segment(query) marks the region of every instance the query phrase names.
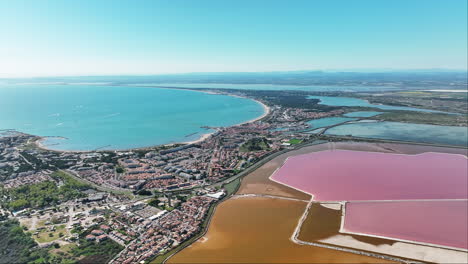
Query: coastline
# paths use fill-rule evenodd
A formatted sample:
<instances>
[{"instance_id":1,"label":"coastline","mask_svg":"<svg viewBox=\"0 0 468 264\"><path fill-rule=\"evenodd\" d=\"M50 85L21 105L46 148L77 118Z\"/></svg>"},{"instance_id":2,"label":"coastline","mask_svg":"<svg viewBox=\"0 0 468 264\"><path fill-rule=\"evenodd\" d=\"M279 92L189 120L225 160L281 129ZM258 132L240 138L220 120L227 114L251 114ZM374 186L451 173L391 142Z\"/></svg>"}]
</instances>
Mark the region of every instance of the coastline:
<instances>
[{"instance_id":1,"label":"coastline","mask_svg":"<svg viewBox=\"0 0 468 264\"><path fill-rule=\"evenodd\" d=\"M209 133L205 133L200 136L201 137L197 139L192 141L181 142L181 143L191 145L189 144L194 144L199 143L207 139L216 132L213 132Z\"/></svg>"},{"instance_id":2,"label":"coastline","mask_svg":"<svg viewBox=\"0 0 468 264\"><path fill-rule=\"evenodd\" d=\"M228 92L220 92L209 90L200 90L203 88L190 88L176 87L154 86L144 86L142 87L155 88L163 89L182 90L187 90L191 91L200 92L213 95L222 95L240 98L251 100L261 105L264 111L262 115L258 117L245 122L243 122L229 126L227 127L231 127L245 124L254 122L264 118L265 117L270 113L271 109L269 106L262 102L256 99L244 96L237 95L235 94L231 94ZM134 87L140 87L138 86L133 86ZM207 88L210 89L214 89L212 88ZM207 134L211 134L213 133L209 133ZM132 86L131 84L130 87L132 87Z\"/></svg>"},{"instance_id":3,"label":"coastline","mask_svg":"<svg viewBox=\"0 0 468 264\"><path fill-rule=\"evenodd\" d=\"M218 131L213 131L215 132L203 133L197 140L175 142L166 144L152 145L144 147L138 147L126 149L113 149L91 150L63 150L51 148L42 143L47 139L48 136L40 136L34 135L40 138L33 142L37 147L44 150L57 152L64 153L87 153L91 152L114 151L128 151L149 149L157 147L174 145L181 144L196 144L204 141L210 137ZM177 90L187 90L215 95L222 95L229 96L251 100L257 103L262 106L263 110L263 114L253 119L226 127L227 128L241 125L255 122L260 120L266 117L271 111L270 107L264 103L258 100L252 98L236 95L225 93L210 91L205 91L203 90L172 87L167 87L147 86L150 88L157 88Z\"/></svg>"},{"instance_id":4,"label":"coastline","mask_svg":"<svg viewBox=\"0 0 468 264\"><path fill-rule=\"evenodd\" d=\"M255 122L260 120L264 118L270 114L271 110L269 106L268 106L262 102L255 99L250 98L246 97L243 97L236 95L225 94L212 92L208 92L206 93L213 94L226 95L241 98L252 100L261 105L263 109L264 113L260 116L256 118L243 122L226 127L226 128L231 127L238 126ZM200 138L196 140L191 141L181 142L179 143L188 144L194 144L202 142L210 137L218 131L207 133L202 134Z\"/></svg>"},{"instance_id":5,"label":"coastline","mask_svg":"<svg viewBox=\"0 0 468 264\"><path fill-rule=\"evenodd\" d=\"M66 153L83 153L92 152L92 150L88 151L78 150L60 150L49 148L49 147L44 145L43 142L48 138L46 137L36 136L39 138L33 142L34 145L39 148L44 150L57 152Z\"/></svg>"}]
</instances>

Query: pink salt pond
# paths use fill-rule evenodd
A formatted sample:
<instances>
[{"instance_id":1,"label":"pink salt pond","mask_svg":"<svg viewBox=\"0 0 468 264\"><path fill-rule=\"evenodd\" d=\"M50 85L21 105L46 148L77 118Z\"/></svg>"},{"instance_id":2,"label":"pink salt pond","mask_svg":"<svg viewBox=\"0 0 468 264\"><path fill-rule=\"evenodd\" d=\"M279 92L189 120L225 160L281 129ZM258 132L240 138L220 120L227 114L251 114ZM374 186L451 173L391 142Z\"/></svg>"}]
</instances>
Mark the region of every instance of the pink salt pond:
<instances>
[{"instance_id":1,"label":"pink salt pond","mask_svg":"<svg viewBox=\"0 0 468 264\"><path fill-rule=\"evenodd\" d=\"M468 249L468 200L454 200L450 201L407 201L385 202L354 202L346 203L345 218L342 232L358 233L361 234L418 242L441 245L454 248Z\"/></svg>"},{"instance_id":2,"label":"pink salt pond","mask_svg":"<svg viewBox=\"0 0 468 264\"><path fill-rule=\"evenodd\" d=\"M272 175L271 179L278 182L314 195L314 200L321 201L384 200L442 199L468 199L467 180L467 158L463 155L439 153L426 153L415 155L409 155L369 152L338 150L331 150L290 157L283 166Z\"/></svg>"}]
</instances>

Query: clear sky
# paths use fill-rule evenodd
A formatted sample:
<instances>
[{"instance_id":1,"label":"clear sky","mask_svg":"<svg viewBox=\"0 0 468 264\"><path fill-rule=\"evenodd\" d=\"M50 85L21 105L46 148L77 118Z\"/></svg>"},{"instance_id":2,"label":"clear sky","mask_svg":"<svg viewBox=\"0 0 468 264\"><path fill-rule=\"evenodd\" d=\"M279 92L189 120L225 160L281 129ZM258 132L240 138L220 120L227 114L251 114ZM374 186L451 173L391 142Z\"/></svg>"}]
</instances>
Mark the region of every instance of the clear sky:
<instances>
[{"instance_id":1,"label":"clear sky","mask_svg":"<svg viewBox=\"0 0 468 264\"><path fill-rule=\"evenodd\" d=\"M122 1L114 0L29 0L0 0L0 77L84 75L117 74L147 74L193 72L305 70L332 69L420 69L434 68L467 69L467 0L280 0L149 0Z\"/></svg>"}]
</instances>

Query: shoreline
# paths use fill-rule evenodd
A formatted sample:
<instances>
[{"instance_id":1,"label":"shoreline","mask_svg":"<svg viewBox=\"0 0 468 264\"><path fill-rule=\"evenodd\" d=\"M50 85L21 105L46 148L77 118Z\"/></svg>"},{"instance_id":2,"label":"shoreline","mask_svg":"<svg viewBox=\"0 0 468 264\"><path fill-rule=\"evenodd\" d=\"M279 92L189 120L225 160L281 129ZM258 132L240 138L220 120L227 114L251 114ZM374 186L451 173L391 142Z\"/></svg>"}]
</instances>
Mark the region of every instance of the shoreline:
<instances>
[{"instance_id":1,"label":"shoreline","mask_svg":"<svg viewBox=\"0 0 468 264\"><path fill-rule=\"evenodd\" d=\"M193 144L199 143L202 142L210 137L218 131L216 131L214 132L201 134L201 136L197 139L192 141L188 141L182 142L181 143L190 145Z\"/></svg>"},{"instance_id":2,"label":"shoreline","mask_svg":"<svg viewBox=\"0 0 468 264\"><path fill-rule=\"evenodd\" d=\"M225 127L226 128L238 126L255 122L260 120L264 118L269 115L271 111L270 107L265 104L262 102L255 99L250 98L246 97L242 97L237 95L221 94L223 93L206 92L210 94L225 95L241 98L252 100L261 105L264 113L260 116L256 118L243 122L229 126ZM189 144L194 144L202 142L210 137L214 134L218 132L219 131L214 131L214 132L202 134L200 138L196 140L190 141L182 142L180 143Z\"/></svg>"},{"instance_id":3,"label":"shoreline","mask_svg":"<svg viewBox=\"0 0 468 264\"><path fill-rule=\"evenodd\" d=\"M66 153L85 153L92 152L92 150L88 151L78 150L61 150L49 148L49 147L44 145L43 142L47 140L47 137L36 136L40 138L36 140L32 143L37 147L44 150L57 152Z\"/></svg>"},{"instance_id":4,"label":"shoreline","mask_svg":"<svg viewBox=\"0 0 468 264\"><path fill-rule=\"evenodd\" d=\"M36 136L40 138L33 142L37 147L44 150L57 152L64 153L88 153L93 152L116 151L125 151L142 150L149 149L157 147L174 145L181 144L196 144L204 141L219 131L215 131L213 132L205 133L201 134L199 138L195 140L187 141L183 141L164 144L145 146L147 147L139 147L124 149L113 149L91 150L66 150L54 149L44 145L43 142L47 140L47 138L52 136ZM224 127L225 128L233 127L255 122L260 120L264 118L270 114L271 108L264 103L258 100L252 98L235 95L227 93L216 92L212 91L207 91L195 89L185 88L148 86L148 88L173 89L171 90L187 90L196 92L200 92L215 95L222 95L229 96L251 100L255 102L260 105L263 109L263 114L253 119L243 122ZM65 137L59 136L53 136L59 138L63 138ZM131 86L124 86L127 87L133 87Z\"/></svg>"},{"instance_id":5,"label":"shoreline","mask_svg":"<svg viewBox=\"0 0 468 264\"><path fill-rule=\"evenodd\" d=\"M231 127L245 124L254 122L264 118L265 117L271 112L271 108L269 106L262 102L256 99L245 96L235 95L237 94L231 94L228 92L223 92L211 91L215 88L206 88L211 90L202 90L204 88L190 88L176 87L154 86L142 86L145 88L153 88L166 89L190 91L200 92L213 95L222 95L234 97L251 100L261 105L264 111L264 113L260 116L251 120L232 125L226 127ZM140 87L138 86L127 86L123 85L121 86L130 87Z\"/></svg>"}]
</instances>

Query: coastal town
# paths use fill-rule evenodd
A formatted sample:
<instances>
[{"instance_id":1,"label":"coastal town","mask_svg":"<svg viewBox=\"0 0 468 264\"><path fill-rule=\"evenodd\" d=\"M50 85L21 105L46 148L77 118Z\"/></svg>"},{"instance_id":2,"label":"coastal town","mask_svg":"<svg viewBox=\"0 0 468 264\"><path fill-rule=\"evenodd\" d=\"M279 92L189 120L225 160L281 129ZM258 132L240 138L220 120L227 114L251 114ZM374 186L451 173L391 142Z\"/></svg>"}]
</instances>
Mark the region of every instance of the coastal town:
<instances>
[{"instance_id":1,"label":"coastal town","mask_svg":"<svg viewBox=\"0 0 468 264\"><path fill-rule=\"evenodd\" d=\"M224 1L212 0L190 1L110 1L18 0L0 2L1 37L0 46L0 264L207 264L366 263L371 264L468 263L468 0L318 1Z\"/></svg>"},{"instance_id":2,"label":"coastal town","mask_svg":"<svg viewBox=\"0 0 468 264\"><path fill-rule=\"evenodd\" d=\"M312 129L307 120L339 115L344 111L317 112L278 106L267 107L264 103L265 114L256 120L235 126L208 128L212 131L196 142L158 146L152 148L118 151L61 152L47 149L40 144L42 138L10 130L3 131L0 140L0 173L3 197L1 201L2 215L16 218L40 246L46 248L52 246L66 248L72 245L98 247L112 245L116 253L104 258L111 263L132 263L149 261L160 255L170 251L192 238L200 232L209 212L217 202L233 192L223 187L230 183L230 179L269 155L308 140L315 135L300 132ZM20 193L45 185L58 193L65 192L52 202L45 197L38 202L30 202ZM63 258L70 258L72 253L58 250ZM78 187L79 192L68 191L68 186Z\"/></svg>"},{"instance_id":3,"label":"coastal town","mask_svg":"<svg viewBox=\"0 0 468 264\"><path fill-rule=\"evenodd\" d=\"M28 232L41 249L53 252L52 257L60 259L74 259L83 263L90 261L117 263L146 263L159 258L163 259L191 243L204 231L216 204L235 193L239 185L240 176L271 156L314 142L340 141L340 137L325 136L324 131L338 125L368 118L342 118L347 113L355 111L360 108L323 106L312 100L303 100L304 94L293 94L303 107L289 107L289 102L274 94L267 95L236 91L223 92L218 90L214 92L254 99L264 107L264 115L246 123L227 127L204 127L206 134L196 141L125 150L57 151L43 145L44 138L11 130L1 130L0 143L1 214L3 218L16 219L21 227ZM335 119L340 121L320 126L316 121ZM83 257L85 251L91 253ZM109 249L102 254L104 248Z\"/></svg>"}]
</instances>

